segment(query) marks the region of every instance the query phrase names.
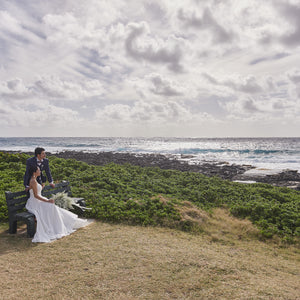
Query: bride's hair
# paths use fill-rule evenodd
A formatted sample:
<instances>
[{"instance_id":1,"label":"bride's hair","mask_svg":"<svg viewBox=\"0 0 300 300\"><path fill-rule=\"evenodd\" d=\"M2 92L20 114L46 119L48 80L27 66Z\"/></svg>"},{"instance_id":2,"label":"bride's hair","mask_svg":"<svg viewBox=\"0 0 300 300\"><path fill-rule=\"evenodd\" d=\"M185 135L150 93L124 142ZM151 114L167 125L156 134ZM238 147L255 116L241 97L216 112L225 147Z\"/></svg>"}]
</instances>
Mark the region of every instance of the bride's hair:
<instances>
[{"instance_id":1,"label":"bride's hair","mask_svg":"<svg viewBox=\"0 0 300 300\"><path fill-rule=\"evenodd\" d=\"M39 166L30 166L29 170L29 174L30 178L34 175L32 174L35 173L37 171L38 167Z\"/></svg>"}]
</instances>

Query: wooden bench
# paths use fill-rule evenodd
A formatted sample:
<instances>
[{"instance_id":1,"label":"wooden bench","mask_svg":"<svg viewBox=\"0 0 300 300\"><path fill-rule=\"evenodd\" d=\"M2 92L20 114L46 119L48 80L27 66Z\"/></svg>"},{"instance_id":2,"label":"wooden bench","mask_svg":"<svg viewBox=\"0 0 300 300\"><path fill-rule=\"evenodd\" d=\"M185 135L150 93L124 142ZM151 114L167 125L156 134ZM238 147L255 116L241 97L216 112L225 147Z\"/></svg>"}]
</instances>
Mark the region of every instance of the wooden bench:
<instances>
[{"instance_id":1,"label":"wooden bench","mask_svg":"<svg viewBox=\"0 0 300 300\"><path fill-rule=\"evenodd\" d=\"M36 229L35 224L35 215L27 211L25 207L27 201L29 197L29 192L23 191L13 193L9 191L5 191L6 200L8 209L9 223L9 233L14 235L17 231L17 221L24 221L27 225L27 237L33 237L35 233ZM56 184L54 188L47 186L42 190L42 195L48 198L51 198L51 196L60 192L65 192L71 197L72 195L69 183L68 181L63 181L57 184ZM85 203L84 198L73 198L75 204L73 206L77 213L81 214L87 209Z\"/></svg>"}]
</instances>

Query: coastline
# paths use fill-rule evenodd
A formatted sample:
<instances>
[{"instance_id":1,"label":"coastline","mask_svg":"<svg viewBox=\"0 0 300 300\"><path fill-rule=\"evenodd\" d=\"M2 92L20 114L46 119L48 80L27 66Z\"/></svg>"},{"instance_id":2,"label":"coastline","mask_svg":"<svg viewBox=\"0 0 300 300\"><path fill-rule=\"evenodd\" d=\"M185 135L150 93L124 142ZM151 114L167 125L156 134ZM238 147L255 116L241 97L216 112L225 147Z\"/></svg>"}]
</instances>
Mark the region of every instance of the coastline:
<instances>
[{"instance_id":1,"label":"coastline","mask_svg":"<svg viewBox=\"0 0 300 300\"><path fill-rule=\"evenodd\" d=\"M66 159L73 159L94 165L104 165L109 163L124 164L128 163L142 167L158 167L162 169L172 169L182 171L187 171L200 173L210 177L214 176L218 176L223 179L233 181L244 183L267 183L275 186L288 187L296 190L300 190L300 175L297 170L275 170L255 168L254 166L248 165L242 165L230 164L227 162L220 162L202 161L197 164L189 164L184 155L178 157L170 155L156 154L147 154L123 152L101 152L95 153L80 151L62 151L64 152L52 153L47 152L47 157L54 156ZM33 156L33 152L7 151L0 150L1 152L18 153L25 153Z\"/></svg>"},{"instance_id":2,"label":"coastline","mask_svg":"<svg viewBox=\"0 0 300 300\"><path fill-rule=\"evenodd\" d=\"M213 162L203 161L198 164L190 164L185 160L186 156L177 157L158 154L145 154L127 153L109 152L89 153L73 151L65 151L60 153L50 154L65 159L74 159L85 162L89 164L100 165L104 165L112 162L118 164L122 164L129 163L133 165L137 165L143 167L158 167L162 169L173 169L183 171L197 172L210 177L214 176L218 176L226 180L234 181L244 183L255 183L253 182L267 183L275 186L288 187L296 190L300 190L300 175L297 170L269 170L256 168L250 165L242 165L230 164L226 162Z\"/></svg>"}]
</instances>

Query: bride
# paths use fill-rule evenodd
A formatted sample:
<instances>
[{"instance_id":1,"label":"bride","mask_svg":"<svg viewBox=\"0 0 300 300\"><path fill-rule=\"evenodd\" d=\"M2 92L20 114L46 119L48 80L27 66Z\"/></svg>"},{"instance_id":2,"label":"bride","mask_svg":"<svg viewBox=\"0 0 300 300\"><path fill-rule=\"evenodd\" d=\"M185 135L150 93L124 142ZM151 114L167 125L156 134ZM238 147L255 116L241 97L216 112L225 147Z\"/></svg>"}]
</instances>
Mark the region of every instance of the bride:
<instances>
[{"instance_id":1,"label":"bride","mask_svg":"<svg viewBox=\"0 0 300 300\"><path fill-rule=\"evenodd\" d=\"M70 234L79 228L88 225L88 220L79 219L77 215L71 212L59 207L54 204L54 200L41 196L42 186L37 182L36 178L40 175L40 170L38 166L34 166L29 170L30 182L29 186L30 190L29 189L30 196L26 204L26 209L35 215L37 222L36 232L33 238L32 242L50 242L57 239Z\"/></svg>"}]
</instances>

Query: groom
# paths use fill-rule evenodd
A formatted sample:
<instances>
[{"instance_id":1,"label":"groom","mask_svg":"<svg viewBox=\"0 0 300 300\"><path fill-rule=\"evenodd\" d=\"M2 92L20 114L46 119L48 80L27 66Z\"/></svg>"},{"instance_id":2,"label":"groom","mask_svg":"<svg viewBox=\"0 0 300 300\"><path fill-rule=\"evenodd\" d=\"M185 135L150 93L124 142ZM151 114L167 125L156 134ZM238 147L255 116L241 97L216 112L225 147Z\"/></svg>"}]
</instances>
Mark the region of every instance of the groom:
<instances>
[{"instance_id":1,"label":"groom","mask_svg":"<svg viewBox=\"0 0 300 300\"><path fill-rule=\"evenodd\" d=\"M45 149L38 146L35 150L35 157L32 157L26 160L26 171L24 177L24 182L25 190L28 191L29 189L29 184L30 178L29 171L32 166L37 166L40 168L41 174L37 179L38 183L39 183L43 186L46 181L46 177L43 175L43 171L45 171L48 181L50 186L54 188L55 187L50 170L48 158L47 160L46 157Z\"/></svg>"}]
</instances>

